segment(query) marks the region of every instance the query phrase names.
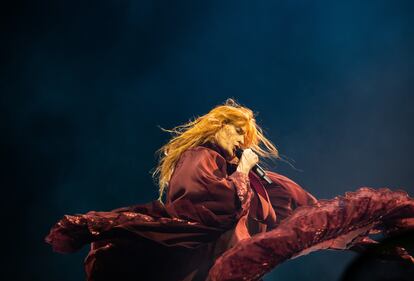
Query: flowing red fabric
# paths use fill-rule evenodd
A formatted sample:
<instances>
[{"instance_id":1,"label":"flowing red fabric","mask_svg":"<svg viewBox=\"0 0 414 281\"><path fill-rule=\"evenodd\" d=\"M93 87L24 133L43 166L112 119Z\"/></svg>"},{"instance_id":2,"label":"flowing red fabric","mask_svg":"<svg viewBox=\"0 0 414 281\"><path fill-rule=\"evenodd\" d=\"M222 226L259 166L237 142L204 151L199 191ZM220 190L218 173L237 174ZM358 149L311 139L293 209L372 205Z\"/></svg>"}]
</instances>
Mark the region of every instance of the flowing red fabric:
<instances>
[{"instance_id":1,"label":"flowing red fabric","mask_svg":"<svg viewBox=\"0 0 414 281\"><path fill-rule=\"evenodd\" d=\"M165 204L155 201L147 204L125 207L106 212L91 211L85 214L66 215L54 225L46 239L56 252L65 253L73 252L90 243L92 248L85 260L85 269L88 281L125 280L178 280L182 281L223 280L258 280L266 273L285 260L319 249L345 249L372 243L366 235L375 231L383 231L388 234L399 230L412 228L414 215L413 200L402 191L394 192L387 189L374 190L366 188L329 200L318 200L290 179L273 172L267 172L274 184L266 185L252 172L247 176L235 170L236 166L226 161L220 148L210 143L184 151L177 163L169 184ZM405 258L411 257L401 250L399 255Z\"/></svg>"},{"instance_id":2,"label":"flowing red fabric","mask_svg":"<svg viewBox=\"0 0 414 281\"><path fill-rule=\"evenodd\" d=\"M355 192L348 192L343 197L339 196L331 200L320 200L317 204L296 209L292 215L280 223L278 227L268 232L260 234L240 242L217 259L209 274L209 280L213 281L236 280L259 280L265 274L284 261L322 249L347 249L367 242L367 235L382 231L387 234L395 232L414 228L414 200L402 191L394 192L388 189L375 190L368 188L361 188ZM403 258L412 259L406 252L401 253Z\"/></svg>"}]
</instances>

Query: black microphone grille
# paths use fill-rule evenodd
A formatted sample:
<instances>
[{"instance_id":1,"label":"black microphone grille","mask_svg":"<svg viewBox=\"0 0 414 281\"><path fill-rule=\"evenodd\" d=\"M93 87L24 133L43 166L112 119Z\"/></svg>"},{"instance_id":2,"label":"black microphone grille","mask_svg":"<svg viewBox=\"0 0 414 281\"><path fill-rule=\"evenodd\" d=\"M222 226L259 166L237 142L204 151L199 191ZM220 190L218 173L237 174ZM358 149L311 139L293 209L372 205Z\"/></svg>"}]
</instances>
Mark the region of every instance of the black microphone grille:
<instances>
[{"instance_id":1,"label":"black microphone grille","mask_svg":"<svg viewBox=\"0 0 414 281\"><path fill-rule=\"evenodd\" d=\"M235 153L236 157L240 159L243 153L243 149L239 148L236 148Z\"/></svg>"}]
</instances>

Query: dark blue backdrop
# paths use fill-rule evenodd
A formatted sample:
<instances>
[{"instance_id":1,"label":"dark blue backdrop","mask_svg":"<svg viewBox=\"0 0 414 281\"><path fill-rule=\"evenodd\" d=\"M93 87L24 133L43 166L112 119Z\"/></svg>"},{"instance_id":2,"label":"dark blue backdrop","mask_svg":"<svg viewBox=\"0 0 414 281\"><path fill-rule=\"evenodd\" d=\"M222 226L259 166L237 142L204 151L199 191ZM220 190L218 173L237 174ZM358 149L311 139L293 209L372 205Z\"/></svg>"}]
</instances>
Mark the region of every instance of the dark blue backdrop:
<instances>
[{"instance_id":1,"label":"dark blue backdrop","mask_svg":"<svg viewBox=\"0 0 414 281\"><path fill-rule=\"evenodd\" d=\"M204 113L230 96L258 113L257 119L282 153L295 161L296 171L281 161L271 168L292 178L318 197L329 198L361 186L402 188L414 195L414 179L412 166L414 131L413 127L414 17L414 1L275 1L73 1L46 1L14 2L2 10L2 64L0 80L2 123L2 157L6 162L2 184L5 196L7 253L14 266L8 266L6 271L23 280L83 280L82 261L88 249L72 255L57 255L42 241L49 229L63 214L110 209L154 200L158 194L149 172L156 164L155 151L170 138L156 126L170 128ZM337 280L355 254L345 252L321 252L287 262L272 272L265 280Z\"/></svg>"}]
</instances>

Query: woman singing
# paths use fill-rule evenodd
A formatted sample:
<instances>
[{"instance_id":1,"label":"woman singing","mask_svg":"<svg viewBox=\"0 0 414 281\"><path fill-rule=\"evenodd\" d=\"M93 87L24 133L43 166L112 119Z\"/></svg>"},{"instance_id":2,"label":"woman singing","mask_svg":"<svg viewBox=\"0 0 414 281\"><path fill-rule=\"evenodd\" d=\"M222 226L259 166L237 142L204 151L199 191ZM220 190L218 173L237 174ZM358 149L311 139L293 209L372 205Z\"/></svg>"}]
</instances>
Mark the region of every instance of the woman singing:
<instances>
[{"instance_id":1,"label":"woman singing","mask_svg":"<svg viewBox=\"0 0 414 281\"><path fill-rule=\"evenodd\" d=\"M375 242L369 238L369 234L381 232L388 235L414 227L414 200L401 191L379 190L364 188L330 200L318 200L290 179L271 171L265 171L273 183L268 183L251 171L259 161L258 156L278 158L278 150L264 135L255 121L253 112L230 99L223 105L219 105L203 116L171 130L173 138L159 150L161 157L154 174L159 184L159 199L148 204L125 207L106 212L91 211L85 214L65 215L51 230L46 239L56 252L67 253L75 251L87 244L92 245L84 264L88 281L117 280L259 280L266 273L285 260L320 249L359 249ZM412 262L412 257L399 247L394 254ZM244 150L239 160L235 154L236 148ZM165 194L165 204L161 201Z\"/></svg>"}]
</instances>

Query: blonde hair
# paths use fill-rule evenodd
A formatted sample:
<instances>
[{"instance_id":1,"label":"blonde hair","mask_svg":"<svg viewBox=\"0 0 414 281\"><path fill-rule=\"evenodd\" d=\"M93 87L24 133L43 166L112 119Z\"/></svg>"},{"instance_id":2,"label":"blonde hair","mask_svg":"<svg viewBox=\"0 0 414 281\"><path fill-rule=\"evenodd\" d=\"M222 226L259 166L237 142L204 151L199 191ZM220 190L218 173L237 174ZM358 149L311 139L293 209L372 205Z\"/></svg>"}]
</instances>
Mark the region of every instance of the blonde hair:
<instances>
[{"instance_id":1,"label":"blonde hair","mask_svg":"<svg viewBox=\"0 0 414 281\"><path fill-rule=\"evenodd\" d=\"M239 104L233 99L227 99L224 104L214 107L210 112L187 123L177 126L170 130L161 128L162 130L173 134L173 138L156 152L160 155L158 164L153 174L153 178L158 180L159 192L159 196L158 200L162 201L162 196L173 173L175 165L183 152L190 148L198 146L208 142L215 142L215 135L217 131L221 129L224 124L230 124L242 127L246 127L244 148L250 148L256 153L261 156L279 158L278 149L264 135L262 130L256 123L252 110ZM262 143L265 147L265 150L258 146Z\"/></svg>"}]
</instances>

